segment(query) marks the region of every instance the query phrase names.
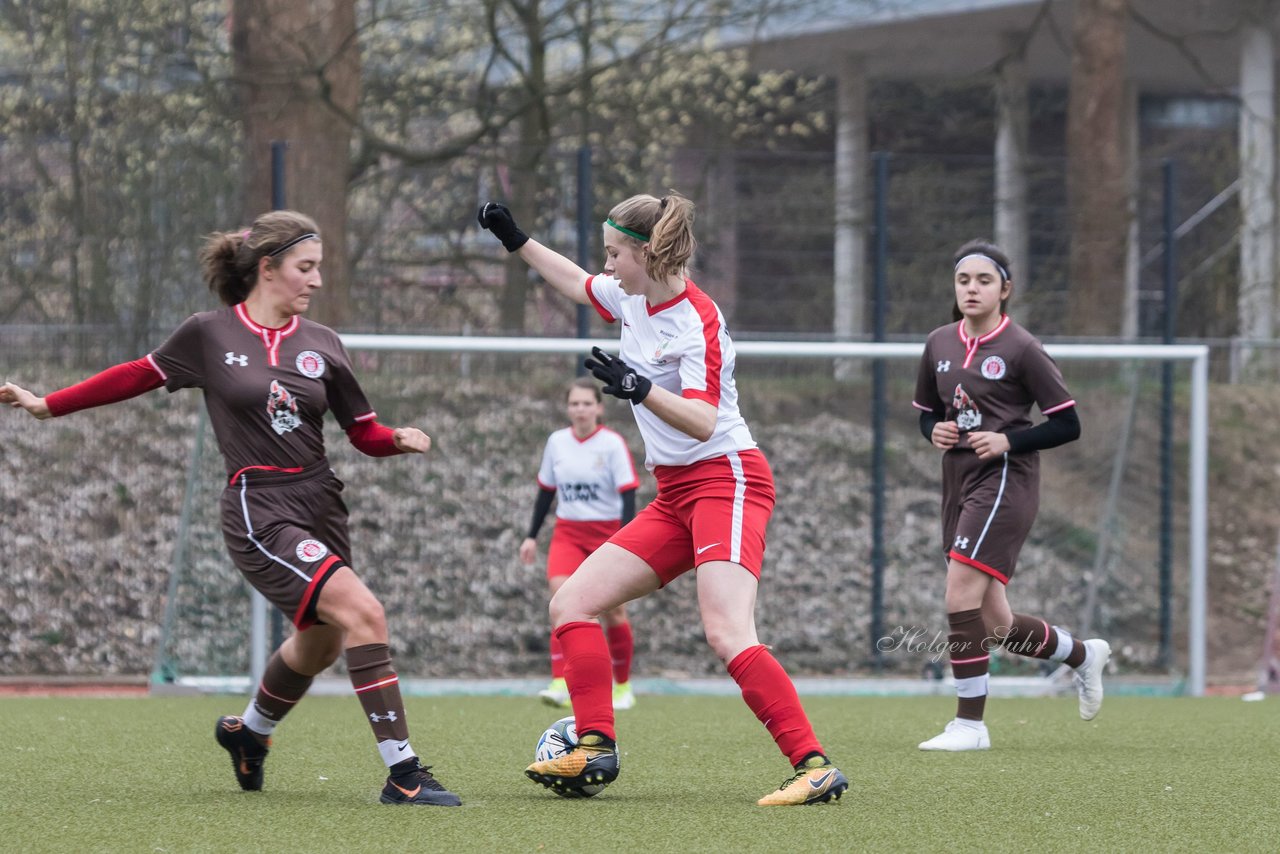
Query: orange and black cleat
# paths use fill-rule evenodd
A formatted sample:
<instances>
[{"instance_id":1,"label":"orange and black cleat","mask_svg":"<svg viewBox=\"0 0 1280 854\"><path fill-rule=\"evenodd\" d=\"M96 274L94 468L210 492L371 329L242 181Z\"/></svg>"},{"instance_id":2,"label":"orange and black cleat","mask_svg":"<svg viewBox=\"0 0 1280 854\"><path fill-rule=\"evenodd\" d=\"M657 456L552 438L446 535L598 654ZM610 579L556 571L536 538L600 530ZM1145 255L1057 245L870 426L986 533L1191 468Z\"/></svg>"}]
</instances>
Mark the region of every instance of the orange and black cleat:
<instances>
[{"instance_id":1,"label":"orange and black cleat","mask_svg":"<svg viewBox=\"0 0 1280 854\"><path fill-rule=\"evenodd\" d=\"M263 745L247 727L240 716L222 716L217 723L215 733L216 740L230 755L237 782L244 791L260 791L263 785L263 763L268 751L268 745Z\"/></svg>"}]
</instances>

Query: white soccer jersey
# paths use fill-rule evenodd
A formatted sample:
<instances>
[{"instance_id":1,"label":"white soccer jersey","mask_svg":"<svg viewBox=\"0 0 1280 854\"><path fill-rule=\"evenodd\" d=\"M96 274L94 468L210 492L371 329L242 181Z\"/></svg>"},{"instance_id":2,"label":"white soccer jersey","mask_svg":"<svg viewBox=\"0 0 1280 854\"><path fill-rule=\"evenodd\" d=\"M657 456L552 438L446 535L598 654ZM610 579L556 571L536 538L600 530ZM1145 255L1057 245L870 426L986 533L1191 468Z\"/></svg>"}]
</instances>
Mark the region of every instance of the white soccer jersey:
<instances>
[{"instance_id":1,"label":"white soccer jersey","mask_svg":"<svg viewBox=\"0 0 1280 854\"><path fill-rule=\"evenodd\" d=\"M664 422L642 404L631 406L645 443L647 469L662 465L685 465L733 452L757 447L738 409L734 373L736 354L719 308L692 281L686 280L686 289L676 298L657 306L650 306L643 296L625 294L616 278L600 275L587 279L587 293L599 314L608 322L622 321L620 357L656 385L683 397L703 400L717 407L717 422L712 436L703 443Z\"/></svg>"},{"instance_id":2,"label":"white soccer jersey","mask_svg":"<svg viewBox=\"0 0 1280 854\"><path fill-rule=\"evenodd\" d=\"M621 519L622 512L621 491L638 488L638 480L628 447L620 434L601 426L585 439L579 440L569 427L554 431L547 441L538 475L540 488L557 491L556 518L575 521L608 521Z\"/></svg>"}]
</instances>

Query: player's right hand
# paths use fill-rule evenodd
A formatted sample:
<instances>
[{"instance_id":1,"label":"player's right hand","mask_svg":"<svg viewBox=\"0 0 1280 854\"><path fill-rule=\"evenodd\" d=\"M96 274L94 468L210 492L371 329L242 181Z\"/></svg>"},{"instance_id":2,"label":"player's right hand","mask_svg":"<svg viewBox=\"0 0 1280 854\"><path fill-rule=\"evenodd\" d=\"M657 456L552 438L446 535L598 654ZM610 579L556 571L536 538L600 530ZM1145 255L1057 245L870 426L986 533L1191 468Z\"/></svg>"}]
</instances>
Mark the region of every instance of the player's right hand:
<instances>
[{"instance_id":1,"label":"player's right hand","mask_svg":"<svg viewBox=\"0 0 1280 854\"><path fill-rule=\"evenodd\" d=\"M933 445L939 449L946 450L955 446L959 440L959 429L956 421L944 421L936 424L933 429L931 440Z\"/></svg>"},{"instance_id":2,"label":"player's right hand","mask_svg":"<svg viewBox=\"0 0 1280 854\"><path fill-rule=\"evenodd\" d=\"M530 238L517 226L509 209L503 204L492 202L487 202L478 210L477 219L481 227L491 231L501 242L508 252L517 252Z\"/></svg>"},{"instance_id":3,"label":"player's right hand","mask_svg":"<svg viewBox=\"0 0 1280 854\"><path fill-rule=\"evenodd\" d=\"M52 414L43 397L38 397L29 391L11 382L6 382L0 389L0 404L6 404L15 408L23 408L34 417L40 420L51 418Z\"/></svg>"},{"instance_id":4,"label":"player's right hand","mask_svg":"<svg viewBox=\"0 0 1280 854\"><path fill-rule=\"evenodd\" d=\"M519 547L519 556L521 563L527 566L534 564L536 558L537 544L535 539L526 537L521 543Z\"/></svg>"}]
</instances>

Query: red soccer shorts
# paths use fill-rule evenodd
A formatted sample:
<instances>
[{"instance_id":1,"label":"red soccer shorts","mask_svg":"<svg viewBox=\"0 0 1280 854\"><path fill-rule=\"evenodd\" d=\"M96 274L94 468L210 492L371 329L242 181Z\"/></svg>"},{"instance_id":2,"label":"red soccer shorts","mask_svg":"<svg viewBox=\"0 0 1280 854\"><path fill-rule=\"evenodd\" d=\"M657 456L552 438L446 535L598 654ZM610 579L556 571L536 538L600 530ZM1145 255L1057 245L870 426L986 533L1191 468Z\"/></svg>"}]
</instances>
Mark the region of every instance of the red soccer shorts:
<instances>
[{"instance_id":1,"label":"red soccer shorts","mask_svg":"<svg viewBox=\"0 0 1280 854\"><path fill-rule=\"evenodd\" d=\"M763 562L767 526L775 501L774 481L767 460L758 449L727 454L685 466L659 466L653 471L658 482L658 497L608 541L644 559L653 568L664 586L688 570L710 561L728 561L741 565L758 578Z\"/></svg>"},{"instance_id":2,"label":"red soccer shorts","mask_svg":"<svg viewBox=\"0 0 1280 854\"><path fill-rule=\"evenodd\" d=\"M620 529L620 520L586 521L565 520L557 518L548 552L547 573L548 578L571 575L585 559Z\"/></svg>"}]
</instances>

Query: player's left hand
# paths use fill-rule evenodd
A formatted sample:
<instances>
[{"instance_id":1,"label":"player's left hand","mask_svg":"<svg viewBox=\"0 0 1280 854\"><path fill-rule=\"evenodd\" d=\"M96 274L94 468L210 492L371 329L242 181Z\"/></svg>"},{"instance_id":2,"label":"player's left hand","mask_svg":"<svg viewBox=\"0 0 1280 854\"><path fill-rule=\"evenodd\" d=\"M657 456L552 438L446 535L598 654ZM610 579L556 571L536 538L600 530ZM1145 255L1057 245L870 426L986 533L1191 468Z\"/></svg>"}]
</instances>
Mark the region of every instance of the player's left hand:
<instances>
[{"instance_id":1,"label":"player's left hand","mask_svg":"<svg viewBox=\"0 0 1280 854\"><path fill-rule=\"evenodd\" d=\"M431 447L431 438L418 428L408 427L400 427L393 430L393 440L398 450L407 453L426 453Z\"/></svg>"},{"instance_id":2,"label":"player's left hand","mask_svg":"<svg viewBox=\"0 0 1280 854\"><path fill-rule=\"evenodd\" d=\"M986 431L968 433L969 445L982 461L1000 456L1010 451L1010 445L1008 439L1003 433Z\"/></svg>"},{"instance_id":3,"label":"player's left hand","mask_svg":"<svg viewBox=\"0 0 1280 854\"><path fill-rule=\"evenodd\" d=\"M584 366L599 380L606 383L602 389L604 393L638 404L642 402L651 390L652 384L650 380L637 372L624 361L609 354L597 347L593 347L591 356L584 360Z\"/></svg>"}]
</instances>

